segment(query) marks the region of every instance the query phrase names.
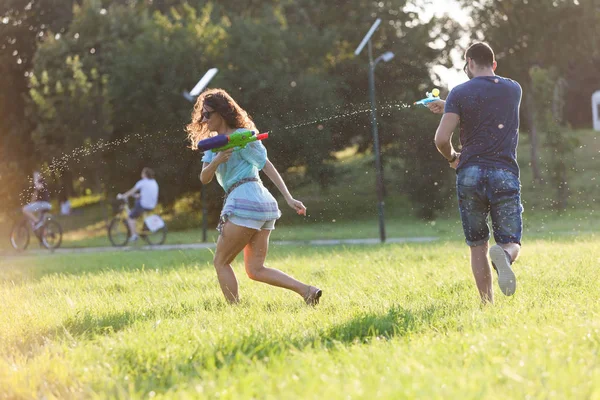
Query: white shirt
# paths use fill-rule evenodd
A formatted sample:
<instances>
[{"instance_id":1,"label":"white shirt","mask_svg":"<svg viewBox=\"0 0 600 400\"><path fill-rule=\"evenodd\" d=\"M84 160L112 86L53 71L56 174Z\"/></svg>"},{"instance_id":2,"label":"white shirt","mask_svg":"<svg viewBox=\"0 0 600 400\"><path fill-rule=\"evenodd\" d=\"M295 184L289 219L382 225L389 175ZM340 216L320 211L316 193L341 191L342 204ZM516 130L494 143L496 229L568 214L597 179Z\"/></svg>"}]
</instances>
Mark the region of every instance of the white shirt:
<instances>
[{"instance_id":1,"label":"white shirt","mask_svg":"<svg viewBox=\"0 0 600 400\"><path fill-rule=\"evenodd\" d=\"M140 203L143 208L148 209L153 209L156 207L158 200L159 187L156 181L157 180L144 178L135 183L135 188L140 191Z\"/></svg>"}]
</instances>

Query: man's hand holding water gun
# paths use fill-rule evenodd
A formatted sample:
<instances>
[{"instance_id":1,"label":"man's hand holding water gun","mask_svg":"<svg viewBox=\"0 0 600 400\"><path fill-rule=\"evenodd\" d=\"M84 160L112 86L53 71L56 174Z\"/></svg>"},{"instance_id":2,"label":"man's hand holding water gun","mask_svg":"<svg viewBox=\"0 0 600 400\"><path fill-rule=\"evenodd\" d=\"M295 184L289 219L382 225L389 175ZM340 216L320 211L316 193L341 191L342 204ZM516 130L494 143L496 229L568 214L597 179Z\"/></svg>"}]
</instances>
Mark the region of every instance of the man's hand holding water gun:
<instances>
[{"instance_id":1,"label":"man's hand holding water gun","mask_svg":"<svg viewBox=\"0 0 600 400\"><path fill-rule=\"evenodd\" d=\"M434 113L439 114L443 114L445 105L445 101L439 98L440 91L436 88L434 88L431 93L427 92L427 97L421 100L414 103L416 105L422 105L430 109Z\"/></svg>"},{"instance_id":2,"label":"man's hand holding water gun","mask_svg":"<svg viewBox=\"0 0 600 400\"><path fill-rule=\"evenodd\" d=\"M431 112L438 114L442 114L444 113L445 105L445 101L440 99L430 102L427 106Z\"/></svg>"}]
</instances>

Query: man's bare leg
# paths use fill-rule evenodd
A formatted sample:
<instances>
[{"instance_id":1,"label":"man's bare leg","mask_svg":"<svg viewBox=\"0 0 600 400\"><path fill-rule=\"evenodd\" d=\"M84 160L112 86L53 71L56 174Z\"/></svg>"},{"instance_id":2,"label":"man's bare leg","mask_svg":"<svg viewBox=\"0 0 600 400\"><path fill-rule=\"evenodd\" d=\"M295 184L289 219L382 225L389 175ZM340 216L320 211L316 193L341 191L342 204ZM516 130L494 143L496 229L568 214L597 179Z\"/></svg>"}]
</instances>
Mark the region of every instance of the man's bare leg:
<instances>
[{"instance_id":1,"label":"man's bare leg","mask_svg":"<svg viewBox=\"0 0 600 400\"><path fill-rule=\"evenodd\" d=\"M471 264L472 270L481 299L483 303L493 303L493 298L492 277L490 265L487 258L488 242L481 245L472 247L471 248Z\"/></svg>"}]
</instances>

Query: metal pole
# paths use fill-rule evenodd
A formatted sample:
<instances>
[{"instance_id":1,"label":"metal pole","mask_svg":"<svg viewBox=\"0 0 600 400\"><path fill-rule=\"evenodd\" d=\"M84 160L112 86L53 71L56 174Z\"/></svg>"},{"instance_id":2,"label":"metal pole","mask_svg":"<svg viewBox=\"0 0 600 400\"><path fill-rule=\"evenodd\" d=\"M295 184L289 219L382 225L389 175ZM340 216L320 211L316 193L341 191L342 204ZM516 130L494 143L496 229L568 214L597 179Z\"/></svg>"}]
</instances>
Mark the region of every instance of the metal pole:
<instances>
[{"instance_id":1,"label":"metal pole","mask_svg":"<svg viewBox=\"0 0 600 400\"><path fill-rule=\"evenodd\" d=\"M594 0L592 5L592 9L590 13L592 17L592 25L590 26L596 27L595 23L595 19L597 14L600 14L600 0ZM599 29L595 28L592 33L592 43L593 53L595 57L600 57L600 55L598 51L598 41L597 34L598 30Z\"/></svg>"},{"instance_id":2,"label":"metal pole","mask_svg":"<svg viewBox=\"0 0 600 400\"><path fill-rule=\"evenodd\" d=\"M205 74L196 85L190 92L184 91L183 95L186 99L192 103L196 102L195 101L195 97L199 95L210 82L217 73L219 69L215 68L210 68ZM207 210L206 189L204 183L201 187L202 216L202 242L207 242Z\"/></svg>"},{"instance_id":3,"label":"metal pole","mask_svg":"<svg viewBox=\"0 0 600 400\"><path fill-rule=\"evenodd\" d=\"M381 243L385 242L386 238L384 216L383 179L381 165L380 150L376 114L375 91L375 82L374 71L375 65L373 61L371 40L369 39L368 43L369 65L369 83L371 106L371 116L373 140L373 145L375 157L376 179L377 183L376 183L378 202L379 230Z\"/></svg>"},{"instance_id":4,"label":"metal pole","mask_svg":"<svg viewBox=\"0 0 600 400\"><path fill-rule=\"evenodd\" d=\"M202 184L201 189L202 214L202 242L207 242L207 214L206 185Z\"/></svg>"}]
</instances>

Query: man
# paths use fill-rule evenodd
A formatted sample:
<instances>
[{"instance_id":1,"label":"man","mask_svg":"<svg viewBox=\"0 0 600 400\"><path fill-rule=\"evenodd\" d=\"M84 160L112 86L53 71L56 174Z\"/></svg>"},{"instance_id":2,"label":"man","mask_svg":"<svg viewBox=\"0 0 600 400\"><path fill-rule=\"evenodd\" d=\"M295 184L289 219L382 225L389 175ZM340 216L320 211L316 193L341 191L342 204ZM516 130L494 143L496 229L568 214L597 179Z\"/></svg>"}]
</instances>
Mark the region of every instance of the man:
<instances>
[{"instance_id":1,"label":"man","mask_svg":"<svg viewBox=\"0 0 600 400\"><path fill-rule=\"evenodd\" d=\"M126 198L138 192L140 193L139 197L136 199L134 207L129 214L128 223L131 235L130 240L134 241L138 239L136 231L135 220L141 216L144 212L151 211L156 207L158 200L159 187L155 179L154 171L147 167L142 170L141 177L142 179L137 182L134 187L125 193L117 196L119 198Z\"/></svg>"},{"instance_id":2,"label":"man","mask_svg":"<svg viewBox=\"0 0 600 400\"><path fill-rule=\"evenodd\" d=\"M40 172L38 171L34 171L33 176L33 190L30 204L24 206L22 210L24 215L28 218L34 231L38 229L43 225L43 221L41 219L41 215L44 211L49 211L52 207L50 203L50 194L45 182ZM37 213L41 214L38 216Z\"/></svg>"},{"instance_id":3,"label":"man","mask_svg":"<svg viewBox=\"0 0 600 400\"><path fill-rule=\"evenodd\" d=\"M466 243L471 247L471 267L482 301L493 303L492 275L487 256L490 233L486 218L490 215L496 244L488 250L492 264L498 275L498 283L501 290L507 296L513 295L516 289L516 277L510 265L518 258L521 246L522 222L522 209L520 191L519 169L516 158L516 151L518 142L519 112L522 90L516 81L495 75L496 63L493 50L486 43L475 43L466 52L464 70L470 80L454 88L445 101L441 100L429 104L430 111L443 114L435 136L435 144L439 151L457 172L457 197ZM452 133L460 123L461 153L457 153L451 143Z\"/></svg>"}]
</instances>

